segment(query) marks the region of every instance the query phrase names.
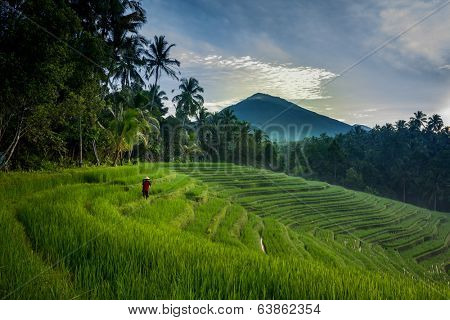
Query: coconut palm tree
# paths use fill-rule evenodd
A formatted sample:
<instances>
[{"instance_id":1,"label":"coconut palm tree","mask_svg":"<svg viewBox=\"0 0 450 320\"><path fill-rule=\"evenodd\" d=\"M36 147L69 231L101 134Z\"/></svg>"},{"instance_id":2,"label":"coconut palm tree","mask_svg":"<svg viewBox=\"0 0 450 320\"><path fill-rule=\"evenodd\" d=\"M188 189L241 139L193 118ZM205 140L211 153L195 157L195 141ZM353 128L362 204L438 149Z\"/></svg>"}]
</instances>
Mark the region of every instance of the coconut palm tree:
<instances>
[{"instance_id":1,"label":"coconut palm tree","mask_svg":"<svg viewBox=\"0 0 450 320\"><path fill-rule=\"evenodd\" d=\"M397 130L398 131L406 129L407 125L406 126L406 121L404 120L399 120L395 122L395 127Z\"/></svg>"},{"instance_id":2,"label":"coconut palm tree","mask_svg":"<svg viewBox=\"0 0 450 320\"><path fill-rule=\"evenodd\" d=\"M197 139L193 131L189 133L185 132L185 138L182 144L183 155L184 161L189 161L195 158L195 157L203 154L203 150L202 149L198 144L198 143Z\"/></svg>"},{"instance_id":3,"label":"coconut palm tree","mask_svg":"<svg viewBox=\"0 0 450 320\"><path fill-rule=\"evenodd\" d=\"M253 128L255 142L259 145L263 143L261 142L267 142L269 139L268 135L264 133L264 131L260 129L256 128L254 130Z\"/></svg>"},{"instance_id":4,"label":"coconut palm tree","mask_svg":"<svg viewBox=\"0 0 450 320\"><path fill-rule=\"evenodd\" d=\"M218 125L216 128L220 144L219 148L220 160L222 161L226 161L230 160L231 153L234 148L235 138L239 133L239 127L237 124L237 118L234 114L232 110L226 109L219 112L218 117Z\"/></svg>"},{"instance_id":5,"label":"coconut palm tree","mask_svg":"<svg viewBox=\"0 0 450 320\"><path fill-rule=\"evenodd\" d=\"M136 108L134 104L138 100L131 90L128 89L120 93L119 101L115 103L115 111L111 106L109 110L113 116L113 120L109 124L109 129L111 133L114 147L114 165L117 165L117 161L122 158L123 152L128 151L128 156L130 160L132 150L135 145L142 142L146 146L149 140L151 134L159 134L159 123L157 119L153 117L149 111Z\"/></svg>"},{"instance_id":6,"label":"coconut palm tree","mask_svg":"<svg viewBox=\"0 0 450 320\"><path fill-rule=\"evenodd\" d=\"M204 125L208 120L211 116L211 113L203 106L201 106L198 111L196 115L197 121L199 126Z\"/></svg>"},{"instance_id":7,"label":"coconut palm tree","mask_svg":"<svg viewBox=\"0 0 450 320\"><path fill-rule=\"evenodd\" d=\"M69 3L80 18L82 24L85 30L97 34L105 41L112 53L111 60L108 67L108 80L112 79L119 82L124 86L130 86L133 81L141 85L143 81L138 71L143 65L142 59L143 49L148 43L146 39L138 34L140 29L147 21L145 10L143 9L141 1L131 0L74 0Z\"/></svg>"},{"instance_id":8,"label":"coconut palm tree","mask_svg":"<svg viewBox=\"0 0 450 320\"><path fill-rule=\"evenodd\" d=\"M139 30L146 21L146 15L144 10L140 1L128 0L113 0L108 2L106 6L99 6L105 11L100 22L100 26L102 30L102 35L113 50L113 60L109 77L115 80L120 80L122 87L129 86L133 83L143 86L144 82L139 72L144 65L144 61L143 57L148 41L142 36L138 34Z\"/></svg>"},{"instance_id":9,"label":"coconut palm tree","mask_svg":"<svg viewBox=\"0 0 450 320\"><path fill-rule=\"evenodd\" d=\"M140 132L141 124L139 120L139 112L134 109L129 109L125 110L124 111L122 107L119 112L116 116L114 120L112 120L109 127L113 137L114 149L114 158L113 162L116 167L119 157L122 158L122 153L130 149L130 145L134 144L136 138Z\"/></svg>"},{"instance_id":10,"label":"coconut palm tree","mask_svg":"<svg viewBox=\"0 0 450 320\"><path fill-rule=\"evenodd\" d=\"M204 92L203 88L199 86L199 82L194 78L190 77L189 79L183 78L179 87L181 93L174 97L172 101L176 104L176 108L177 116L183 121L183 125L188 116L195 116L198 110L200 109L204 102L204 97L200 94Z\"/></svg>"},{"instance_id":11,"label":"coconut palm tree","mask_svg":"<svg viewBox=\"0 0 450 320\"><path fill-rule=\"evenodd\" d=\"M180 62L178 60L170 58L170 52L173 47L175 47L175 44L170 44L165 40L165 36L154 36L154 41L150 45L145 55L146 69L146 76L149 80L153 75L155 79L154 84L156 88L159 79L163 73L174 79L178 80L176 68L180 66ZM154 98L153 96L152 101L153 105Z\"/></svg>"},{"instance_id":12,"label":"coconut palm tree","mask_svg":"<svg viewBox=\"0 0 450 320\"><path fill-rule=\"evenodd\" d=\"M436 133L441 131L444 126L444 124L441 116L437 114L435 114L428 118L427 129L427 131Z\"/></svg>"},{"instance_id":13,"label":"coconut palm tree","mask_svg":"<svg viewBox=\"0 0 450 320\"><path fill-rule=\"evenodd\" d=\"M139 36L134 36L130 37L127 37L122 45L115 54L115 62L110 74L114 81L120 81L122 88L129 87L134 83L140 86L144 85L144 82L139 72L139 68L144 65L144 61L142 57L145 51L143 46L144 40Z\"/></svg>"},{"instance_id":14,"label":"coconut palm tree","mask_svg":"<svg viewBox=\"0 0 450 320\"><path fill-rule=\"evenodd\" d=\"M126 37L130 34L137 35L139 30L146 21L146 13L142 5L141 1L131 0L70 0L70 5L76 12L81 21L84 29L98 34L107 42L112 46L114 54L121 47Z\"/></svg>"},{"instance_id":15,"label":"coconut palm tree","mask_svg":"<svg viewBox=\"0 0 450 320\"><path fill-rule=\"evenodd\" d=\"M442 133L449 135L450 135L450 126L448 126L442 129Z\"/></svg>"},{"instance_id":16,"label":"coconut palm tree","mask_svg":"<svg viewBox=\"0 0 450 320\"><path fill-rule=\"evenodd\" d=\"M160 123L157 118L154 117L150 111L146 110L139 110L139 118L141 125L140 130L136 137L135 144L142 143L147 154L151 149L148 148L152 141L156 141L160 134ZM131 151L128 153L131 157L131 152L133 148L131 145ZM155 139L150 139L153 137Z\"/></svg>"},{"instance_id":17,"label":"coconut palm tree","mask_svg":"<svg viewBox=\"0 0 450 320\"><path fill-rule=\"evenodd\" d=\"M233 111L229 109L226 109L219 113L220 124L228 125L232 124L237 121L237 117L235 116Z\"/></svg>"},{"instance_id":18,"label":"coconut palm tree","mask_svg":"<svg viewBox=\"0 0 450 320\"><path fill-rule=\"evenodd\" d=\"M140 1L130 0L115 0L111 2L110 8L109 27L111 31L110 34L110 43L114 49L115 54L121 47L122 49L124 43L126 43L126 39L129 34L138 35L139 30L147 21L145 12ZM108 22L106 22L106 26L108 26Z\"/></svg>"},{"instance_id":19,"label":"coconut palm tree","mask_svg":"<svg viewBox=\"0 0 450 320\"><path fill-rule=\"evenodd\" d=\"M164 101L168 101L168 99L167 95L165 91L161 90L159 85L152 84L149 88L149 96L153 100L153 104L151 101L148 104L148 108L153 114L157 114L162 117L163 116L168 112L168 108L164 106Z\"/></svg>"},{"instance_id":20,"label":"coconut palm tree","mask_svg":"<svg viewBox=\"0 0 450 320\"><path fill-rule=\"evenodd\" d=\"M249 144L251 128L249 123L244 121L239 121L237 124L236 135L238 136L233 137L235 142L235 154L237 158L240 163L248 165L251 164L247 161L252 160L252 157L249 159Z\"/></svg>"},{"instance_id":21,"label":"coconut palm tree","mask_svg":"<svg viewBox=\"0 0 450 320\"><path fill-rule=\"evenodd\" d=\"M409 123L409 128L413 130L419 130L424 126L426 125L426 119L427 121L426 114L421 111L416 111L418 112L414 113L414 117L411 117Z\"/></svg>"}]
</instances>

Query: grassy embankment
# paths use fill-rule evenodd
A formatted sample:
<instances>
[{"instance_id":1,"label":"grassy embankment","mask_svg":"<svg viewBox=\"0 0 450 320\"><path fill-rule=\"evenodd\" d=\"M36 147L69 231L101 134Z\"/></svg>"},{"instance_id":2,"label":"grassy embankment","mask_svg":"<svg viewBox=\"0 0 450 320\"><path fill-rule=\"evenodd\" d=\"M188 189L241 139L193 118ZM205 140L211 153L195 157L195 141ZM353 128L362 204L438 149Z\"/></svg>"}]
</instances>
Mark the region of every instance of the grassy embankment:
<instances>
[{"instance_id":1,"label":"grassy embankment","mask_svg":"<svg viewBox=\"0 0 450 320\"><path fill-rule=\"evenodd\" d=\"M66 170L60 173L13 173L0 175L0 297L12 299L18 298L169 299L185 298L208 299L380 299L399 298L448 299L450 292L440 268L447 254L445 247L448 226L446 217L432 212L336 187L254 169L218 164L193 171L190 165L156 164L130 167ZM140 181L144 174L155 178L149 202L140 197ZM419 264L413 259L432 253ZM266 251L261 250L261 238Z\"/></svg>"}]
</instances>

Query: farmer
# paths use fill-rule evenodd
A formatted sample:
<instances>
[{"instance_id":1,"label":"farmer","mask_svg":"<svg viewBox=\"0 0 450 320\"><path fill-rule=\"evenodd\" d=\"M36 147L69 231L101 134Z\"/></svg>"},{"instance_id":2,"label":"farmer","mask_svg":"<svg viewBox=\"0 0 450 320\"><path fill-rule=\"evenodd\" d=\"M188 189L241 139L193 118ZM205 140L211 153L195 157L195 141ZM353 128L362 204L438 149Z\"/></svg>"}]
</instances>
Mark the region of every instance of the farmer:
<instances>
[{"instance_id":1,"label":"farmer","mask_svg":"<svg viewBox=\"0 0 450 320\"><path fill-rule=\"evenodd\" d=\"M151 182L149 177L148 176L144 178L142 184L142 188L143 198L144 196L146 200L147 199L149 195L149 191L151 186Z\"/></svg>"}]
</instances>

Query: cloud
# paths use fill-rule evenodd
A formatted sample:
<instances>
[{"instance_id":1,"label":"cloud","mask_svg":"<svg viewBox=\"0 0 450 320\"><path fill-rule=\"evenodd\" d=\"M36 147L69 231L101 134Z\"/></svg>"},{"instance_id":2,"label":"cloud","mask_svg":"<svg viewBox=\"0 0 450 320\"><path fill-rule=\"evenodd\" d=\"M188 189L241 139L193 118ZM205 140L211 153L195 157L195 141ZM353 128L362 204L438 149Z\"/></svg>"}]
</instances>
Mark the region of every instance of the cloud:
<instances>
[{"instance_id":1,"label":"cloud","mask_svg":"<svg viewBox=\"0 0 450 320\"><path fill-rule=\"evenodd\" d=\"M352 116L355 120L355 118L358 119L369 117L369 115L364 113L352 113Z\"/></svg>"},{"instance_id":2,"label":"cloud","mask_svg":"<svg viewBox=\"0 0 450 320\"><path fill-rule=\"evenodd\" d=\"M392 43L384 50L383 54L390 60L394 62L397 60L397 64L404 63L399 57L405 58L409 61L420 61L435 69L447 63L450 59L450 20L448 16L450 12L450 4L440 11L435 13L423 22L413 28ZM445 2L439 1L405 0L394 1L388 1L378 1L379 6L379 29L380 35L377 40L378 41L396 36L418 22L428 14Z\"/></svg>"},{"instance_id":3,"label":"cloud","mask_svg":"<svg viewBox=\"0 0 450 320\"><path fill-rule=\"evenodd\" d=\"M228 99L226 100L205 102L204 105L207 109L213 112L219 111L225 107L235 104L241 100L238 99Z\"/></svg>"},{"instance_id":4,"label":"cloud","mask_svg":"<svg viewBox=\"0 0 450 320\"><path fill-rule=\"evenodd\" d=\"M324 69L304 66L296 66L289 64L270 63L261 61L250 56L234 57L226 57L219 55L213 55L201 56L191 53L184 53L181 60L185 69L188 73L196 74L205 87L218 88L222 91L222 98L215 102L209 101L206 104L213 108L228 101L234 101L240 98L244 98L257 92L262 92L282 97L286 99L297 100L323 99L328 97L324 92L322 86L324 81L334 78L335 74Z\"/></svg>"}]
</instances>

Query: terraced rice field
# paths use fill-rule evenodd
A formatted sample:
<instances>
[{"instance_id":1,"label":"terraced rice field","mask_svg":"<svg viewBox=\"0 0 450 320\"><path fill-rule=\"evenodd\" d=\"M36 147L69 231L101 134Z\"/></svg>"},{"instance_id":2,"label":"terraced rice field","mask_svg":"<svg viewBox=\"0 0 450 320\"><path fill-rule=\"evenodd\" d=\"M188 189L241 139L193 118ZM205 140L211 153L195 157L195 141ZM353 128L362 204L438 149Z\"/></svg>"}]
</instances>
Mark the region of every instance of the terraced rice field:
<instances>
[{"instance_id":1,"label":"terraced rice field","mask_svg":"<svg viewBox=\"0 0 450 320\"><path fill-rule=\"evenodd\" d=\"M426 274L431 275L434 280L448 282L448 267L450 260L448 247L450 240L450 214L436 212L364 193L351 191L344 188L320 182L314 182L269 171L228 164L177 164L172 168L211 185L217 190L225 192L250 212L260 217L273 219L298 235L329 231L330 238L341 244L356 243L361 251L365 247L380 247L381 253L396 257L391 261L402 269L407 270L419 276Z\"/></svg>"},{"instance_id":2,"label":"terraced rice field","mask_svg":"<svg viewBox=\"0 0 450 320\"><path fill-rule=\"evenodd\" d=\"M14 173L0 174L0 298L7 299L449 299L450 293L447 277L448 263L448 222L444 215L318 182L312 182L267 171L225 164L166 164L162 163L114 168L96 168L67 170L57 173ZM154 181L148 201L141 197L141 178L150 175Z\"/></svg>"}]
</instances>

